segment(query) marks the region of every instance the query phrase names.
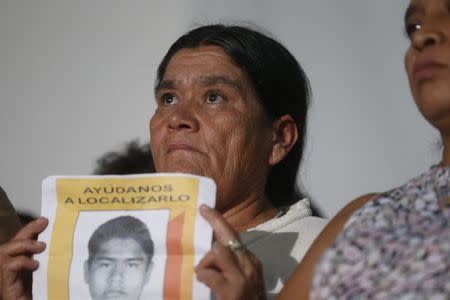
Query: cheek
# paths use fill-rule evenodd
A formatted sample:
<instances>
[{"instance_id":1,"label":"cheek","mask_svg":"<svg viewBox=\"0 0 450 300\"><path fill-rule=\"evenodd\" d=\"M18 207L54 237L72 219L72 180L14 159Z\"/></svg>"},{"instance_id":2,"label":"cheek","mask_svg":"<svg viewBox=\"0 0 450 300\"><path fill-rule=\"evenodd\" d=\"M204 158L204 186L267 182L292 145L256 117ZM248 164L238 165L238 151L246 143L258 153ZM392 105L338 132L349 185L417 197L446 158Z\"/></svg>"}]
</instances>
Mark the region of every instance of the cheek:
<instances>
[{"instance_id":1,"label":"cheek","mask_svg":"<svg viewBox=\"0 0 450 300\"><path fill-rule=\"evenodd\" d=\"M422 98L420 96L419 90L420 91L416 85L413 79L413 67L415 62L416 56L415 58L414 50L410 47L407 51L405 55L404 63L410 89L412 95L414 100L418 106L420 106L419 104L420 100L418 99Z\"/></svg>"},{"instance_id":2,"label":"cheek","mask_svg":"<svg viewBox=\"0 0 450 300\"><path fill-rule=\"evenodd\" d=\"M156 128L158 124L158 118L155 114L150 120L149 123L149 129L152 140L155 136Z\"/></svg>"},{"instance_id":3,"label":"cheek","mask_svg":"<svg viewBox=\"0 0 450 300\"><path fill-rule=\"evenodd\" d=\"M406 52L405 54L404 63L406 73L410 83L412 86L412 73L414 61L414 58L413 51L410 47Z\"/></svg>"},{"instance_id":4,"label":"cheek","mask_svg":"<svg viewBox=\"0 0 450 300\"><path fill-rule=\"evenodd\" d=\"M243 120L242 116L231 116L233 117L226 116L228 117L221 118L219 117L214 120L214 124L211 124L210 128L214 128L214 130L209 130L208 135L209 140L217 147L217 145L221 152L224 152L224 147L232 149L238 148L244 144L250 138L247 134L248 130L247 129L248 124Z\"/></svg>"},{"instance_id":5,"label":"cheek","mask_svg":"<svg viewBox=\"0 0 450 300\"><path fill-rule=\"evenodd\" d=\"M201 139L202 139L203 148L207 151L210 160L207 167L211 173L210 175L214 177L216 181L225 173L233 173L240 164L242 155L246 152L244 146L247 141L247 137L243 133L241 121L240 122L241 117L234 114L232 115L217 115L213 118L209 118L208 122L204 122L204 134Z\"/></svg>"},{"instance_id":6,"label":"cheek","mask_svg":"<svg viewBox=\"0 0 450 300\"><path fill-rule=\"evenodd\" d=\"M127 286L132 287L138 288L143 284L145 277L145 270L143 269L130 269L126 271L124 275L125 281L126 279Z\"/></svg>"},{"instance_id":7,"label":"cheek","mask_svg":"<svg viewBox=\"0 0 450 300\"><path fill-rule=\"evenodd\" d=\"M90 281L90 286L91 290L97 294L101 294L106 288L108 284L107 283L107 279L109 276L108 272L96 271L95 272L91 274Z\"/></svg>"},{"instance_id":8,"label":"cheek","mask_svg":"<svg viewBox=\"0 0 450 300\"><path fill-rule=\"evenodd\" d=\"M150 135L150 142L151 152L155 160L158 154L157 151L160 147L156 147L156 145L159 145L161 141L162 137L162 133L163 133L160 127L160 121L156 116L152 117L149 123Z\"/></svg>"},{"instance_id":9,"label":"cheek","mask_svg":"<svg viewBox=\"0 0 450 300\"><path fill-rule=\"evenodd\" d=\"M240 165L245 161L249 166L253 162L259 165L262 161L262 157L266 157L267 143L265 132L266 132L262 125L252 120L243 120L238 126L231 128L224 142L227 146L226 150L230 159L236 160L236 164Z\"/></svg>"}]
</instances>

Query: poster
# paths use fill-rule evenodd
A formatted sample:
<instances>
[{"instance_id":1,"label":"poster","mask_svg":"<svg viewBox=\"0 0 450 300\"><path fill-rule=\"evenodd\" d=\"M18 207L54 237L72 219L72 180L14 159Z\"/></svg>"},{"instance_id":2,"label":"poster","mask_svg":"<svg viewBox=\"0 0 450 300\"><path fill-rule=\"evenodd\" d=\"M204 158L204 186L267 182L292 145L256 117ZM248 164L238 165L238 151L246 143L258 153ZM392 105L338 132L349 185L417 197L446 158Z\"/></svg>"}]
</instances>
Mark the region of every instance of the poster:
<instances>
[{"instance_id":1,"label":"poster","mask_svg":"<svg viewBox=\"0 0 450 300\"><path fill-rule=\"evenodd\" d=\"M159 173L155 174L116 176L52 176L45 179L42 186L42 215L49 219L49 225L39 236L39 240L47 244L46 251L36 256L40 266L33 276L33 299L63 300L68 299L209 299L211 294L208 288L195 279L194 267L211 247L212 230L205 220L198 214L198 208L202 203L214 207L216 186L211 179L198 176L182 174Z\"/></svg>"}]
</instances>

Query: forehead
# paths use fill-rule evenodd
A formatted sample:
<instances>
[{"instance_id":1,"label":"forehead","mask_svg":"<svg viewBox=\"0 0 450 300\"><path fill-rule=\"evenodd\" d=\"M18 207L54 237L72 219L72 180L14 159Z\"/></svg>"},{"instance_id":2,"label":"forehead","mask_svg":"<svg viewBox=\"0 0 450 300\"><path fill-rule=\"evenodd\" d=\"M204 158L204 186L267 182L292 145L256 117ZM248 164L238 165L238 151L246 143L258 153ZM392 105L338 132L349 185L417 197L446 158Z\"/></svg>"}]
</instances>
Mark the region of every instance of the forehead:
<instances>
[{"instance_id":1,"label":"forehead","mask_svg":"<svg viewBox=\"0 0 450 300\"><path fill-rule=\"evenodd\" d=\"M195 48L184 48L177 52L170 60L166 69L163 79L167 79L171 80L176 79L181 79L185 80L192 79L199 79L199 77L204 76L225 75L234 79L246 80L246 77L243 71L239 68L228 54L221 48L217 46L202 46Z\"/></svg>"},{"instance_id":2,"label":"forehead","mask_svg":"<svg viewBox=\"0 0 450 300\"><path fill-rule=\"evenodd\" d=\"M409 16L411 16L413 14L419 9L420 1L412 0L411 0L405 12L404 19L407 20Z\"/></svg>"},{"instance_id":3,"label":"forehead","mask_svg":"<svg viewBox=\"0 0 450 300\"><path fill-rule=\"evenodd\" d=\"M144 251L140 244L135 240L131 238L113 238L104 242L100 245L99 250L95 255L94 259L99 257L120 258L139 257L145 255Z\"/></svg>"},{"instance_id":4,"label":"forehead","mask_svg":"<svg viewBox=\"0 0 450 300\"><path fill-rule=\"evenodd\" d=\"M409 4L413 6L420 5L425 6L429 4L448 4L450 1L448 0L410 0L409 3Z\"/></svg>"},{"instance_id":5,"label":"forehead","mask_svg":"<svg viewBox=\"0 0 450 300\"><path fill-rule=\"evenodd\" d=\"M447 6L450 5L450 0L411 0L405 14L405 20L410 16L414 14L415 13L421 13L428 8L432 8L433 7L441 9L447 10Z\"/></svg>"}]
</instances>

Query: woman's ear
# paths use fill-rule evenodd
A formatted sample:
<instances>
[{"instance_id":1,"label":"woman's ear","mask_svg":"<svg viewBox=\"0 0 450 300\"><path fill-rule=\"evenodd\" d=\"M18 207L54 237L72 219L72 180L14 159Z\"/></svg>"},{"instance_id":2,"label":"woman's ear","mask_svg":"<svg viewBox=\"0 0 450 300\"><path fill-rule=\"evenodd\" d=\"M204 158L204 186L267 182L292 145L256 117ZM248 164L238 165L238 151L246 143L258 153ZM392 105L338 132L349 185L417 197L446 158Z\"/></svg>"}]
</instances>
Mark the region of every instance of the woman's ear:
<instances>
[{"instance_id":1,"label":"woman's ear","mask_svg":"<svg viewBox=\"0 0 450 300\"><path fill-rule=\"evenodd\" d=\"M291 115L286 114L288 115L284 115L277 120L273 122L273 135L272 142L273 142L271 155L269 158L269 165L273 166L283 160L286 156L291 150L296 143L298 139L298 132L297 127Z\"/></svg>"}]
</instances>

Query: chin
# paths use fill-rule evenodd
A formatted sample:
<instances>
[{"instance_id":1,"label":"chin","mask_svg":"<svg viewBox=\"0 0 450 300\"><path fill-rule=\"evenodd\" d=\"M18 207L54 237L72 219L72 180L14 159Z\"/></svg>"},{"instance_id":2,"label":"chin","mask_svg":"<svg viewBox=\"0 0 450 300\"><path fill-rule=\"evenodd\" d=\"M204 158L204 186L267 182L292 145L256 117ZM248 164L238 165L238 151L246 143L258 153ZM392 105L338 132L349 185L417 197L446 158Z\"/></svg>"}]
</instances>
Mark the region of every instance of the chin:
<instances>
[{"instance_id":1,"label":"chin","mask_svg":"<svg viewBox=\"0 0 450 300\"><path fill-rule=\"evenodd\" d=\"M432 99L428 100L429 102L433 101L432 105L426 105L420 108L421 113L428 122L442 133L450 133L450 101L442 104L440 100Z\"/></svg>"},{"instance_id":2,"label":"chin","mask_svg":"<svg viewBox=\"0 0 450 300\"><path fill-rule=\"evenodd\" d=\"M443 118L450 118L450 85L448 81L443 82L430 83L424 83L420 88L415 94L416 103L419 109L424 116L428 121L432 123Z\"/></svg>"}]
</instances>

